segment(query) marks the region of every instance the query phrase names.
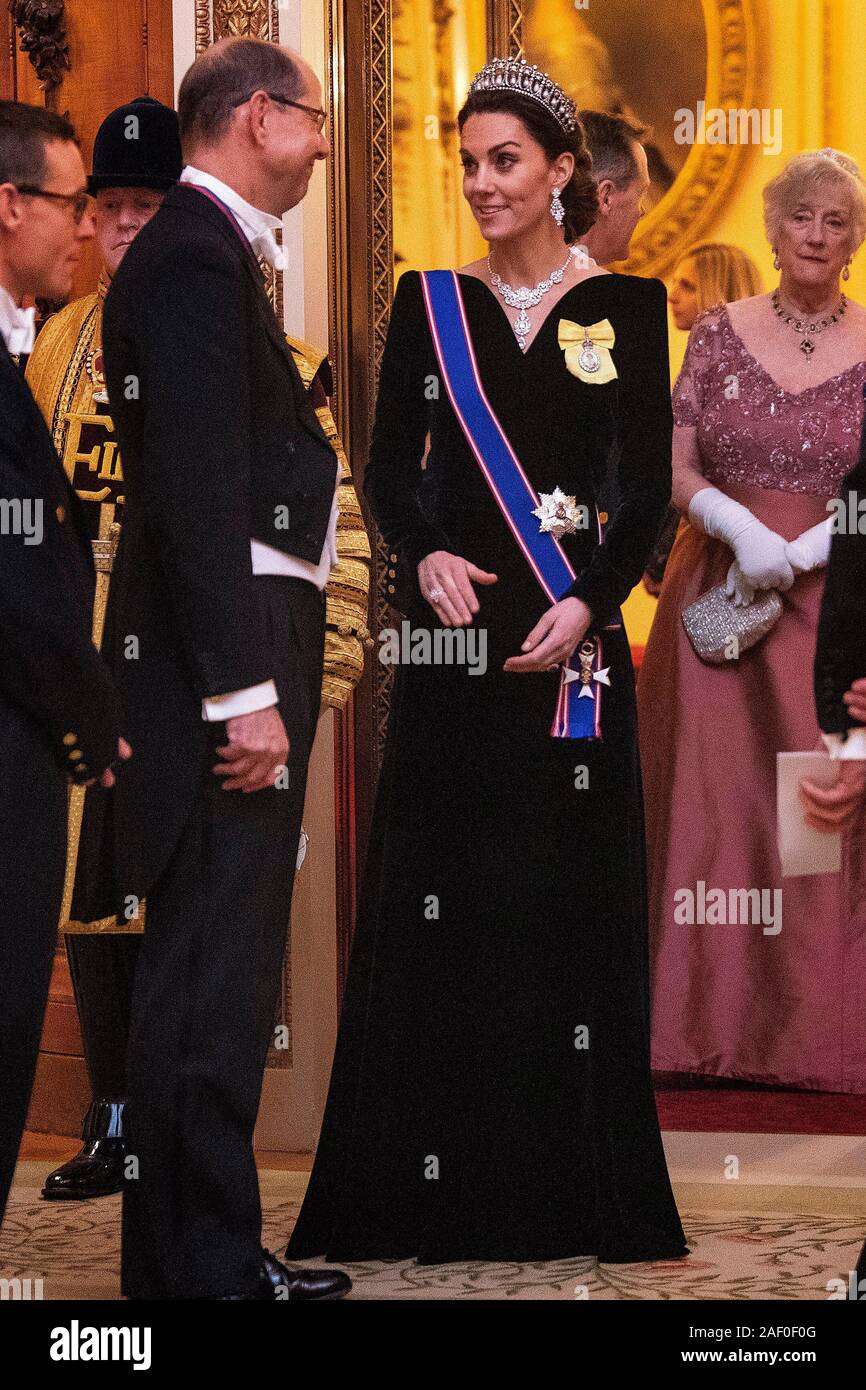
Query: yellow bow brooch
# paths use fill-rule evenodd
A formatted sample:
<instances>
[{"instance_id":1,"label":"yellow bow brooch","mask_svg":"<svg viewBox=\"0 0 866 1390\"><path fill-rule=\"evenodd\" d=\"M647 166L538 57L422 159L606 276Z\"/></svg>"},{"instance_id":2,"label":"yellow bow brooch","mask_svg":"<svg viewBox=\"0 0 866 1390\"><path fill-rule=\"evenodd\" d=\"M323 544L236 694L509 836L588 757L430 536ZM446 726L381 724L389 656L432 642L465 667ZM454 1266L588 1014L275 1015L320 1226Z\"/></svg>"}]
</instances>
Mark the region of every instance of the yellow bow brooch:
<instances>
[{"instance_id":1,"label":"yellow bow brooch","mask_svg":"<svg viewBox=\"0 0 866 1390\"><path fill-rule=\"evenodd\" d=\"M589 326L584 326L570 320L560 319L558 327L558 344L565 354L565 363L569 372L587 384L604 384L618 377L610 351L615 346L615 332L609 320L605 319Z\"/></svg>"}]
</instances>

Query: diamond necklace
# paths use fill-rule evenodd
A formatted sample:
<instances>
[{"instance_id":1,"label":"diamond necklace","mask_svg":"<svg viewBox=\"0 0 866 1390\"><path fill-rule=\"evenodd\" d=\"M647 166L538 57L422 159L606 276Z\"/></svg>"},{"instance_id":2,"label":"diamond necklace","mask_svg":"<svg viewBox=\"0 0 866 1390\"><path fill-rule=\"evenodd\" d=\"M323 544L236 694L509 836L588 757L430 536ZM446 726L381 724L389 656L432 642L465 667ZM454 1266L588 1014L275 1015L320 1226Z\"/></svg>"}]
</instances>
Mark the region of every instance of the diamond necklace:
<instances>
[{"instance_id":1,"label":"diamond necklace","mask_svg":"<svg viewBox=\"0 0 866 1390\"><path fill-rule=\"evenodd\" d=\"M574 252L569 248L569 253L562 267L551 272L548 278L540 280L534 289L523 287L515 289L508 283L502 281L499 275L492 268L490 253L487 262L491 282L509 307L518 308L519 312L512 325L520 348L525 354L527 350L526 337L533 330L527 309L538 305L543 296L551 290L555 284L560 284Z\"/></svg>"},{"instance_id":2,"label":"diamond necklace","mask_svg":"<svg viewBox=\"0 0 866 1390\"><path fill-rule=\"evenodd\" d=\"M782 305L780 293L777 288L772 294L772 306L776 314L786 326L791 326L793 330L801 335L800 350L809 358L816 348L812 338L832 325L836 323L844 316L848 303L847 296L843 293L836 311L827 317L808 323L787 312Z\"/></svg>"}]
</instances>

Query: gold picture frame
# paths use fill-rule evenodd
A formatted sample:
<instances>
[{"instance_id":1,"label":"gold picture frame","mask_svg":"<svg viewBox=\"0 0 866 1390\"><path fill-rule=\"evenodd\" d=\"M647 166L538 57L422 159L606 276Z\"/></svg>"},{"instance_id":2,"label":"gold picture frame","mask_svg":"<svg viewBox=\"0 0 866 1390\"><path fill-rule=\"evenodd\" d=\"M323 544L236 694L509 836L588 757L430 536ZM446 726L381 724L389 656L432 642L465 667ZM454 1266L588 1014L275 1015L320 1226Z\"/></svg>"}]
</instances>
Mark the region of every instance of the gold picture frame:
<instances>
[{"instance_id":1,"label":"gold picture frame","mask_svg":"<svg viewBox=\"0 0 866 1390\"><path fill-rule=\"evenodd\" d=\"M619 267L626 273L661 277L671 270L685 242L698 242L722 209L748 148L743 143L717 144L694 143L670 188L640 223L634 235L629 259ZM706 80L703 100L707 111L752 111L758 102L760 85L757 61L757 18L755 0L701 0L706 40ZM528 0L488 0L489 24L496 51L526 58L524 32Z\"/></svg>"}]
</instances>

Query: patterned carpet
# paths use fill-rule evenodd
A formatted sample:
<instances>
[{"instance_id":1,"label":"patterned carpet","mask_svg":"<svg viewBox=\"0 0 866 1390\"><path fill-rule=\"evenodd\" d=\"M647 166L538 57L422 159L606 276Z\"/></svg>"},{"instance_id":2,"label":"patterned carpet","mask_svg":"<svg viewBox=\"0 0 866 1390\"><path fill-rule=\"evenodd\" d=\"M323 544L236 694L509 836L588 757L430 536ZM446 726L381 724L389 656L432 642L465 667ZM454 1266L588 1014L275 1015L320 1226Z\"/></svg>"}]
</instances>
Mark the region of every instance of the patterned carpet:
<instances>
[{"instance_id":1,"label":"patterned carpet","mask_svg":"<svg viewBox=\"0 0 866 1390\"><path fill-rule=\"evenodd\" d=\"M866 1231L866 1187L855 1187L726 1185L675 1182L676 1195L692 1254L685 1260L648 1264L601 1266L589 1259L523 1264L468 1263L421 1267L411 1261L346 1266L354 1281L353 1297L359 1299L454 1299L593 1300L828 1299L828 1282L840 1278L846 1286ZM44 1299L111 1299L119 1297L119 1196L81 1204L49 1203L39 1200L39 1185L50 1164L29 1162L20 1164L0 1242L0 1277L41 1279ZM261 1174L265 1242L279 1253L297 1213L307 1178L306 1173L265 1171Z\"/></svg>"}]
</instances>

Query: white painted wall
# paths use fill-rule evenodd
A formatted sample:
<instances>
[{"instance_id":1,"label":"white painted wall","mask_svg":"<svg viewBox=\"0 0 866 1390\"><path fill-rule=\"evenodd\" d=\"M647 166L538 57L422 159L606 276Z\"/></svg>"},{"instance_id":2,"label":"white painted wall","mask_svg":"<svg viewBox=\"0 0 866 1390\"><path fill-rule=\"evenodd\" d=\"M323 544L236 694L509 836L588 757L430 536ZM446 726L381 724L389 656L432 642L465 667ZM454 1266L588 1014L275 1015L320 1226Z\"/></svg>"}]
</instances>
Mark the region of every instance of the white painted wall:
<instances>
[{"instance_id":1,"label":"white painted wall","mask_svg":"<svg viewBox=\"0 0 866 1390\"><path fill-rule=\"evenodd\" d=\"M175 81L175 102L180 83L184 74L195 58L195 0L173 0L174 77Z\"/></svg>"}]
</instances>

